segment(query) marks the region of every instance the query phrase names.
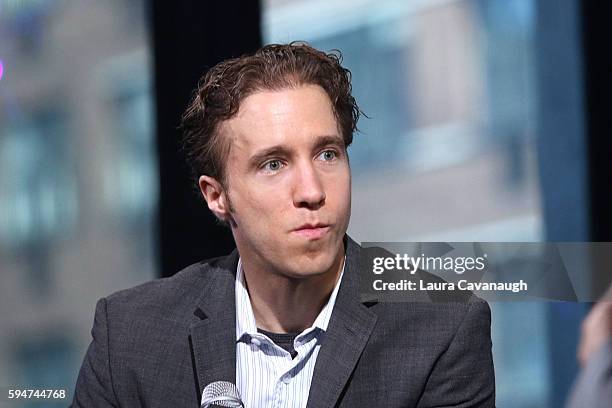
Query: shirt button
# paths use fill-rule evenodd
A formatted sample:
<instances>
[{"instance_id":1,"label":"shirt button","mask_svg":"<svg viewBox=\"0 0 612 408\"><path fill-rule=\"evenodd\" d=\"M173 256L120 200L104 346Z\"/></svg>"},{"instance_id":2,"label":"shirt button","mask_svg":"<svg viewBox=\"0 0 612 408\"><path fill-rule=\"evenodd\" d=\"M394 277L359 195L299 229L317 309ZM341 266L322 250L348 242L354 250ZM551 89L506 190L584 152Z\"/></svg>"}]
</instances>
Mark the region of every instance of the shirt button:
<instances>
[{"instance_id":1,"label":"shirt button","mask_svg":"<svg viewBox=\"0 0 612 408\"><path fill-rule=\"evenodd\" d=\"M252 344L257 347L261 346L261 341L259 339L253 338L252 337L251 342Z\"/></svg>"},{"instance_id":2,"label":"shirt button","mask_svg":"<svg viewBox=\"0 0 612 408\"><path fill-rule=\"evenodd\" d=\"M287 374L282 377L282 382L286 384L288 384L289 383L291 378L290 375Z\"/></svg>"}]
</instances>

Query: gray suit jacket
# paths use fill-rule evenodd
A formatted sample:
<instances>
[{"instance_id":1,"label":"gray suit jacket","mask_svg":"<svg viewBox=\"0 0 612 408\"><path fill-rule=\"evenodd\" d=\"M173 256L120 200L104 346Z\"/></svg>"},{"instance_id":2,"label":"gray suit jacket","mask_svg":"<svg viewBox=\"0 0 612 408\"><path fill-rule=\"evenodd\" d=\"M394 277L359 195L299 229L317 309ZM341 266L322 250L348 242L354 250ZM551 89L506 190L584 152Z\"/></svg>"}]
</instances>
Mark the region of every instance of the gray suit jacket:
<instances>
[{"instance_id":1,"label":"gray suit jacket","mask_svg":"<svg viewBox=\"0 0 612 408\"><path fill-rule=\"evenodd\" d=\"M392 303L360 302L358 264L364 250L347 237L345 272L325 337L317 359L308 400L308 408L341 407L494 407L495 390L490 335L490 310L487 303L475 297L466 302L412 302ZM234 282L238 256L235 250L231 255L195 264L169 278L157 280L112 295L98 302L92 332L93 340L86 354L77 382L73 407L198 407L202 389L211 382L221 380L235 382L236 351Z\"/></svg>"}]
</instances>

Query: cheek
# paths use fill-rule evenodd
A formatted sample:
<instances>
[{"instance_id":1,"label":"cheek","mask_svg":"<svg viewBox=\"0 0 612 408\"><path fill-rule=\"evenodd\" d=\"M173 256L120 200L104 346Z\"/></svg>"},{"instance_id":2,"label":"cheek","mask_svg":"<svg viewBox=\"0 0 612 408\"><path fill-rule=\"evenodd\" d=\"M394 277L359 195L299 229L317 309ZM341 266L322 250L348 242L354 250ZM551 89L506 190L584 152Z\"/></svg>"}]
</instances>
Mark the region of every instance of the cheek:
<instances>
[{"instance_id":1,"label":"cheek","mask_svg":"<svg viewBox=\"0 0 612 408\"><path fill-rule=\"evenodd\" d=\"M346 214L347 222L351 212L351 191L350 182L349 185L343 192L343 197L341 198L342 202L342 211Z\"/></svg>"},{"instance_id":2,"label":"cheek","mask_svg":"<svg viewBox=\"0 0 612 408\"><path fill-rule=\"evenodd\" d=\"M351 181L351 177L350 170L348 170L348 174L345 183L341 186L343 186L342 193L343 196L341 198L343 211L346 213L347 223L350 217L351 207L351 194L352 196L351 189L352 188Z\"/></svg>"},{"instance_id":3,"label":"cheek","mask_svg":"<svg viewBox=\"0 0 612 408\"><path fill-rule=\"evenodd\" d=\"M332 192L332 194L338 201L338 206L349 205L350 207L351 185L351 179L350 172L348 169L329 181L328 186L328 190Z\"/></svg>"},{"instance_id":4,"label":"cheek","mask_svg":"<svg viewBox=\"0 0 612 408\"><path fill-rule=\"evenodd\" d=\"M244 183L236 186L231 195L233 212L237 221L242 221L242 225L257 226L264 224L269 226L277 224L273 221L283 217L286 212L286 208L282 206L283 201L281 194L280 189L273 189L263 188L254 184L248 186Z\"/></svg>"}]
</instances>

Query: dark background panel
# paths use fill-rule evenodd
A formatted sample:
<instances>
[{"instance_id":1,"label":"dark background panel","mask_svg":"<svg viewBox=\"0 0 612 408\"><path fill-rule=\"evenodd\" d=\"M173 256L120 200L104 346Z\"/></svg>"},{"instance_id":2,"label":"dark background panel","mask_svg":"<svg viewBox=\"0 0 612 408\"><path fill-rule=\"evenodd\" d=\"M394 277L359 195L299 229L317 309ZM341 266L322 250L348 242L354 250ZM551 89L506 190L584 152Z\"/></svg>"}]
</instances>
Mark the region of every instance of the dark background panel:
<instances>
[{"instance_id":1,"label":"dark background panel","mask_svg":"<svg viewBox=\"0 0 612 408\"><path fill-rule=\"evenodd\" d=\"M609 2L597 1L581 1L583 35L582 40L584 66L585 112L589 161L589 173L591 186L590 199L592 241L612 241L612 140L610 132L612 128L612 116L610 112L610 101L612 93L612 64L609 41L612 29L609 21L610 11Z\"/></svg>"},{"instance_id":2,"label":"dark background panel","mask_svg":"<svg viewBox=\"0 0 612 408\"><path fill-rule=\"evenodd\" d=\"M228 254L235 246L229 229L219 225L195 190L196 186L190 177L182 155L179 151L180 133L177 128L182 114L200 78L206 70L220 61L256 50L261 46L260 6L258 1L233 2L203 1L176 1L152 0L150 15L154 59L157 139L160 187L159 192L159 222L158 245L160 257L159 267L161 276L170 276L189 264L208 258Z\"/></svg>"}]
</instances>

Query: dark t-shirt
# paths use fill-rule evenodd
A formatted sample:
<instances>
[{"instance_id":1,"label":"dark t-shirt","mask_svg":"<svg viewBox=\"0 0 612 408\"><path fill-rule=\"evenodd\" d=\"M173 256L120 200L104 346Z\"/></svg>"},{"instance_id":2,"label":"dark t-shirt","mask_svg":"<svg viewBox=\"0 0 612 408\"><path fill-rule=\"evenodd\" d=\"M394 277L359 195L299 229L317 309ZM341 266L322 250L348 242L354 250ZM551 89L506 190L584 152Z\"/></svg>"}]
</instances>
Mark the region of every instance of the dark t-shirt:
<instances>
[{"instance_id":1,"label":"dark t-shirt","mask_svg":"<svg viewBox=\"0 0 612 408\"><path fill-rule=\"evenodd\" d=\"M258 328L258 332L263 334L270 338L274 343L285 350L289 352L292 358L298 355L293 346L295 338L300 334L298 333L274 333Z\"/></svg>"}]
</instances>

